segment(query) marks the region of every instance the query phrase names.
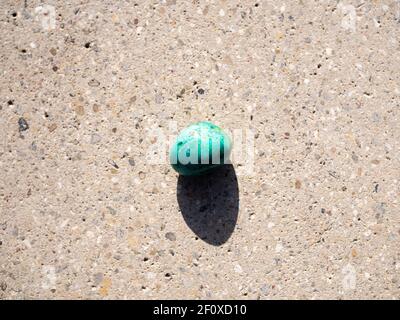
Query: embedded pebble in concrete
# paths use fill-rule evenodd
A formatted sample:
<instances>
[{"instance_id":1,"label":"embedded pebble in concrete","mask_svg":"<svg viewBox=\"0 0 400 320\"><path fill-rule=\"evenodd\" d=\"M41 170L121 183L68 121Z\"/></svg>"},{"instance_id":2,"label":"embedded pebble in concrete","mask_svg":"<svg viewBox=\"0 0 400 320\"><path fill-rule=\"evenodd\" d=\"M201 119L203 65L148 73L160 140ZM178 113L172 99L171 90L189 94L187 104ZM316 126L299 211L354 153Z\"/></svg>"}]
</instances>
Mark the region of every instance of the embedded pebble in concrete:
<instances>
[{"instance_id":1,"label":"embedded pebble in concrete","mask_svg":"<svg viewBox=\"0 0 400 320\"><path fill-rule=\"evenodd\" d=\"M399 124L400 74L399 36L400 6L399 1L210 1L142 1L119 3L101 0L56 2L2 0L0 6L0 73L0 299L26 298L65 299L167 298L232 299L322 299L400 299L400 269L399 172L400 129ZM251 174L233 160L234 170L218 172L220 190L202 180L202 191L191 182L183 183L169 164L146 163L149 148L159 142L148 129L154 128L175 135L188 125L205 119L226 130L249 129L254 133L254 165ZM237 211L231 218L222 213Z\"/></svg>"},{"instance_id":2,"label":"embedded pebble in concrete","mask_svg":"<svg viewBox=\"0 0 400 320\"><path fill-rule=\"evenodd\" d=\"M27 122L24 118L20 117L22 118L19 118L18 123L19 127L19 131L21 132L25 131L29 129L29 126Z\"/></svg>"},{"instance_id":3,"label":"embedded pebble in concrete","mask_svg":"<svg viewBox=\"0 0 400 320\"><path fill-rule=\"evenodd\" d=\"M169 232L165 234L165 236L168 240L172 241L176 241L176 236L173 232Z\"/></svg>"}]
</instances>

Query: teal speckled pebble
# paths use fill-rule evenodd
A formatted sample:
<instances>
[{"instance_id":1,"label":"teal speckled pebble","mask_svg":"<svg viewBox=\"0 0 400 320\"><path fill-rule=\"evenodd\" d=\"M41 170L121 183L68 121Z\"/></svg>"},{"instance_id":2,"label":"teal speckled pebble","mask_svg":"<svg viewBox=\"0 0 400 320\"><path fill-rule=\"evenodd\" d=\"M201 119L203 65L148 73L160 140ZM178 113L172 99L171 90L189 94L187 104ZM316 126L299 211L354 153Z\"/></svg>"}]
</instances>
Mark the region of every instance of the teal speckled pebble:
<instances>
[{"instance_id":1,"label":"teal speckled pebble","mask_svg":"<svg viewBox=\"0 0 400 320\"><path fill-rule=\"evenodd\" d=\"M191 176L205 174L224 164L229 163L229 157L232 147L232 142L228 135L219 127L209 122L203 121L191 125L180 132L176 140L170 150L170 163L175 170L182 175Z\"/></svg>"}]
</instances>

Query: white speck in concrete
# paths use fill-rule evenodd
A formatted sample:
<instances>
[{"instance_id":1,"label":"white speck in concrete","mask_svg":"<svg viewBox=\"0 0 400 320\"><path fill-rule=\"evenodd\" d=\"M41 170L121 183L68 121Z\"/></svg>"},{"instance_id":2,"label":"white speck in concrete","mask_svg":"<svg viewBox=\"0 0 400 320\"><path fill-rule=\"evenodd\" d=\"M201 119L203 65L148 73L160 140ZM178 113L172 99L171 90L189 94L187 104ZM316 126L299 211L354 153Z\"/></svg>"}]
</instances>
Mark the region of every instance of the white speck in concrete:
<instances>
[{"instance_id":1,"label":"white speck in concrete","mask_svg":"<svg viewBox=\"0 0 400 320\"><path fill-rule=\"evenodd\" d=\"M52 30L56 28L56 14L55 7L45 4L35 8L35 20L40 22L43 29L43 30L48 31Z\"/></svg>"},{"instance_id":2,"label":"white speck in concrete","mask_svg":"<svg viewBox=\"0 0 400 320\"><path fill-rule=\"evenodd\" d=\"M279 253L280 252L283 250L283 245L281 243L277 243L275 248L275 252Z\"/></svg>"},{"instance_id":3,"label":"white speck in concrete","mask_svg":"<svg viewBox=\"0 0 400 320\"><path fill-rule=\"evenodd\" d=\"M343 267L341 273L342 271L343 277L342 282L342 286L345 291L354 290L356 287L356 270L351 264L347 264L347 265Z\"/></svg>"},{"instance_id":4,"label":"white speck in concrete","mask_svg":"<svg viewBox=\"0 0 400 320\"><path fill-rule=\"evenodd\" d=\"M32 246L29 240L28 239L24 239L26 240L23 240L23 244L29 249L33 248L32 247Z\"/></svg>"},{"instance_id":5,"label":"white speck in concrete","mask_svg":"<svg viewBox=\"0 0 400 320\"><path fill-rule=\"evenodd\" d=\"M54 288L56 284L57 276L55 272L55 267L50 265L46 265L42 267L42 273L44 274L44 278L42 284L42 288L45 289L50 289Z\"/></svg>"},{"instance_id":6,"label":"white speck in concrete","mask_svg":"<svg viewBox=\"0 0 400 320\"><path fill-rule=\"evenodd\" d=\"M234 271L237 273L242 273L243 272L242 267L238 264L237 263L234 267Z\"/></svg>"},{"instance_id":7,"label":"white speck in concrete","mask_svg":"<svg viewBox=\"0 0 400 320\"><path fill-rule=\"evenodd\" d=\"M341 1L338 5L338 6L341 10L343 15L341 23L342 28L346 30L348 30L354 32L356 31L356 10L354 6L352 5L344 5Z\"/></svg>"}]
</instances>

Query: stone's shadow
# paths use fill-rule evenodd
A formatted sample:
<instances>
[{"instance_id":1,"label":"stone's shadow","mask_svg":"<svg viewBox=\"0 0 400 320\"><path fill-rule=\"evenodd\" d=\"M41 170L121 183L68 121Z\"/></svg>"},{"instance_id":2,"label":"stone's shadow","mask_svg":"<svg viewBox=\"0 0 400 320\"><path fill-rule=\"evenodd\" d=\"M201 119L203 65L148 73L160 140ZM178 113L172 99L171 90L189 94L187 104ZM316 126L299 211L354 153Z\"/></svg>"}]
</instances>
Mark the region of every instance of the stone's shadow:
<instances>
[{"instance_id":1,"label":"stone's shadow","mask_svg":"<svg viewBox=\"0 0 400 320\"><path fill-rule=\"evenodd\" d=\"M206 175L194 177L180 175L178 179L177 190L177 199L181 212L186 223L193 232L202 240L212 245L217 246L224 244L229 238L233 232L237 221L239 206L239 196L238 183L235 171L232 165L225 165Z\"/></svg>"}]
</instances>

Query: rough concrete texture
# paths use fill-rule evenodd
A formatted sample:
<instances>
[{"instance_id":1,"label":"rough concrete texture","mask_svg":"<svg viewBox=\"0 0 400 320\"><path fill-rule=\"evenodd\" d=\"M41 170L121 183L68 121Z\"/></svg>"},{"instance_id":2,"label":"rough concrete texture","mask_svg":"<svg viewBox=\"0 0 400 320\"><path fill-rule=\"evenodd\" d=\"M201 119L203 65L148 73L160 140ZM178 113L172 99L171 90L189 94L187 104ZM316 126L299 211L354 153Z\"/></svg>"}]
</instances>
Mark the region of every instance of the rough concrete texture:
<instances>
[{"instance_id":1,"label":"rough concrete texture","mask_svg":"<svg viewBox=\"0 0 400 320\"><path fill-rule=\"evenodd\" d=\"M399 206L400 2L392 0L356 1L177 1L173 0L135 1L26 1L2 0L0 4L0 210L0 299L29 298L97 299L130 298L186 298L317 299L400 298L400 227ZM255 132L254 175L235 173L236 165L217 174L219 189L206 181L182 181L169 165L151 165L145 161L146 150L154 141L146 131L152 125L166 130L173 119L180 129L198 120L210 120L226 129L249 128Z\"/></svg>"}]
</instances>

